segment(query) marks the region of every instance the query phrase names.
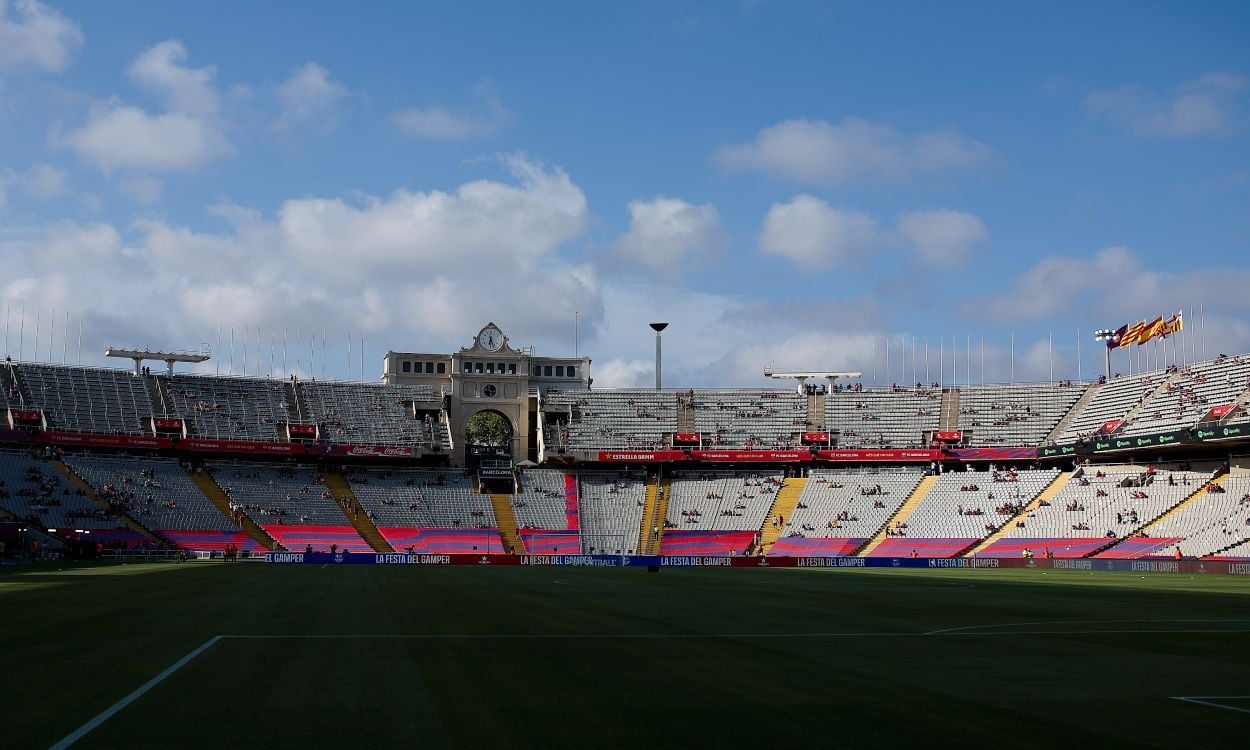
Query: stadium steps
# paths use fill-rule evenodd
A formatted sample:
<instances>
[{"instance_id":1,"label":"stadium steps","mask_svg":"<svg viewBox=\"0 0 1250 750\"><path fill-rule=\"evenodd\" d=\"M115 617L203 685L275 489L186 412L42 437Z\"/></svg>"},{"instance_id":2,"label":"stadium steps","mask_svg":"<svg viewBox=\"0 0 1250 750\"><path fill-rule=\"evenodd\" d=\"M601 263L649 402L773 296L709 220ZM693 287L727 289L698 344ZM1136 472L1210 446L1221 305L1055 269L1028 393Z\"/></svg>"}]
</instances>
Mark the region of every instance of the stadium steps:
<instances>
[{"instance_id":1,"label":"stadium steps","mask_svg":"<svg viewBox=\"0 0 1250 750\"><path fill-rule=\"evenodd\" d=\"M953 431L959 429L960 403L960 391L957 387L943 390L938 430L943 431Z\"/></svg>"},{"instance_id":2,"label":"stadium steps","mask_svg":"<svg viewBox=\"0 0 1250 750\"><path fill-rule=\"evenodd\" d=\"M938 474L929 474L924 477L900 507L867 542L855 551L851 556L865 556L872 551L886 539L886 531L897 522L904 522L920 504L940 478Z\"/></svg>"},{"instance_id":3,"label":"stadium steps","mask_svg":"<svg viewBox=\"0 0 1250 750\"><path fill-rule=\"evenodd\" d=\"M1047 445L1054 445L1080 414L1082 414L1088 405L1094 398L1102 386L1092 385L1085 390L1077 401L1047 436L1043 442Z\"/></svg>"},{"instance_id":4,"label":"stadium steps","mask_svg":"<svg viewBox=\"0 0 1250 750\"><path fill-rule=\"evenodd\" d=\"M518 525L511 502L511 496L504 494L491 494L490 498L504 550L514 551L517 555L525 552L525 548L518 532Z\"/></svg>"},{"instance_id":5,"label":"stadium steps","mask_svg":"<svg viewBox=\"0 0 1250 750\"><path fill-rule=\"evenodd\" d=\"M1209 487L1214 484L1221 484L1230 475L1226 472L1214 477L1205 483L1197 490L1170 508L1154 519L1123 537L1098 549L1085 557L1092 557L1111 549L1126 540L1143 532L1149 532L1152 528L1191 503L1208 494Z\"/></svg>"},{"instance_id":6,"label":"stadium steps","mask_svg":"<svg viewBox=\"0 0 1250 750\"><path fill-rule=\"evenodd\" d=\"M693 392L691 392L688 398L677 398L677 405L676 420L677 424L676 431L684 433L696 433L695 416L693 405Z\"/></svg>"},{"instance_id":7,"label":"stadium steps","mask_svg":"<svg viewBox=\"0 0 1250 750\"><path fill-rule=\"evenodd\" d=\"M1121 420L1121 424L1117 427L1116 432L1121 432L1155 399L1166 392L1167 388L1181 380L1185 375L1178 370L1167 377L1146 396L1130 409Z\"/></svg>"},{"instance_id":8,"label":"stadium steps","mask_svg":"<svg viewBox=\"0 0 1250 750\"><path fill-rule=\"evenodd\" d=\"M224 491L207 470L202 470L198 472L187 471L188 476L202 493L228 518L230 517L230 500ZM276 542L249 517L244 515L240 530L268 550L273 550L276 546Z\"/></svg>"},{"instance_id":9,"label":"stadium steps","mask_svg":"<svg viewBox=\"0 0 1250 750\"><path fill-rule=\"evenodd\" d=\"M668 502L671 492L671 478L657 479L649 478L646 487L640 533L641 554L656 555L660 553L664 533Z\"/></svg>"},{"instance_id":10,"label":"stadium steps","mask_svg":"<svg viewBox=\"0 0 1250 750\"><path fill-rule=\"evenodd\" d=\"M1015 522L1021 518L1028 519L1028 514L1037 510L1043 503L1052 500L1067 484L1075 472L1067 471L1061 473L1017 514L1013 516L997 530L975 545L962 557L975 557L982 551L1009 534L1015 529Z\"/></svg>"},{"instance_id":11,"label":"stadium steps","mask_svg":"<svg viewBox=\"0 0 1250 750\"><path fill-rule=\"evenodd\" d=\"M176 411L173 407L173 400L168 390L168 381L166 377L159 375L147 375L145 378L151 407L153 415L159 418L163 417L178 416Z\"/></svg>"},{"instance_id":12,"label":"stadium steps","mask_svg":"<svg viewBox=\"0 0 1250 750\"><path fill-rule=\"evenodd\" d=\"M826 402L827 398L827 394L822 392L814 393L807 394L807 412L806 417L807 431L824 430Z\"/></svg>"},{"instance_id":13,"label":"stadium steps","mask_svg":"<svg viewBox=\"0 0 1250 750\"><path fill-rule=\"evenodd\" d=\"M366 513L357 513L348 510L349 504L357 508L361 507L358 499L343 474L335 471L325 473L326 486L333 496L337 504L347 520L357 532L369 545L374 552L394 552L393 548L381 534Z\"/></svg>"},{"instance_id":14,"label":"stadium steps","mask_svg":"<svg viewBox=\"0 0 1250 750\"><path fill-rule=\"evenodd\" d=\"M785 519L791 519L808 480L804 478L789 477L784 479L783 484L766 516L759 535L760 543L756 554L767 554L784 530L782 526L774 526L770 521L779 514Z\"/></svg>"},{"instance_id":15,"label":"stadium steps","mask_svg":"<svg viewBox=\"0 0 1250 750\"><path fill-rule=\"evenodd\" d=\"M108 502L99 496L91 485L60 459L53 459L47 462L50 465L96 505L113 518ZM118 519L129 529L140 533L154 542L164 541L153 532L137 521L128 514L122 514Z\"/></svg>"},{"instance_id":16,"label":"stadium steps","mask_svg":"<svg viewBox=\"0 0 1250 750\"><path fill-rule=\"evenodd\" d=\"M303 424L308 423L309 418L307 405L303 397L302 389L298 387L296 383L288 381L284 385L286 396L288 416L290 422L298 424Z\"/></svg>"},{"instance_id":17,"label":"stadium steps","mask_svg":"<svg viewBox=\"0 0 1250 750\"><path fill-rule=\"evenodd\" d=\"M22 397L19 403L10 404L19 408L26 402L24 390L18 382L15 369L11 361L6 361L4 367L0 367L0 385L6 394L11 390L17 390Z\"/></svg>"}]
</instances>

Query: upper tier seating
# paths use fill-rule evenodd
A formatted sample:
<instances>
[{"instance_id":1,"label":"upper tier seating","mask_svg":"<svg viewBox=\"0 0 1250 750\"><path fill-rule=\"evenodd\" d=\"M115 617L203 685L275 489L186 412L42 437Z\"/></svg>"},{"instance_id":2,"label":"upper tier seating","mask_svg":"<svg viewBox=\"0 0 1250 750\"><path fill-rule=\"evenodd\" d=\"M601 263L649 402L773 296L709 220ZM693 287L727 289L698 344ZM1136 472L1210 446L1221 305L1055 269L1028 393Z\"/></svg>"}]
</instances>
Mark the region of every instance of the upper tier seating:
<instances>
[{"instance_id":1,"label":"upper tier seating","mask_svg":"<svg viewBox=\"0 0 1250 750\"><path fill-rule=\"evenodd\" d=\"M41 409L50 428L71 431L111 434L150 434L147 422L153 415L145 378L134 376L130 371L25 363L16 363L15 369L26 398L26 407Z\"/></svg>"},{"instance_id":2,"label":"upper tier seating","mask_svg":"<svg viewBox=\"0 0 1250 750\"><path fill-rule=\"evenodd\" d=\"M566 472L562 470L530 468L524 472L521 488L517 494L510 497L518 527L524 529L566 530L568 526L566 495Z\"/></svg>"},{"instance_id":3,"label":"upper tier seating","mask_svg":"<svg viewBox=\"0 0 1250 750\"><path fill-rule=\"evenodd\" d=\"M828 469L812 469L792 517L784 521L783 538L838 538L867 539L874 535L899 508L923 478L925 472L912 468L895 469L836 470Z\"/></svg>"},{"instance_id":4,"label":"upper tier seating","mask_svg":"<svg viewBox=\"0 0 1250 750\"><path fill-rule=\"evenodd\" d=\"M746 448L789 448L799 445L798 435L806 430L806 396L792 390L694 390L693 395L693 411L695 431L703 434L703 447L720 446Z\"/></svg>"},{"instance_id":5,"label":"upper tier seating","mask_svg":"<svg viewBox=\"0 0 1250 750\"><path fill-rule=\"evenodd\" d=\"M185 420L189 434L202 438L266 441L279 441L279 425L290 420L290 410L285 381L249 378L233 378L192 375L178 375L168 381L168 388L178 415Z\"/></svg>"},{"instance_id":6,"label":"upper tier seating","mask_svg":"<svg viewBox=\"0 0 1250 750\"><path fill-rule=\"evenodd\" d=\"M75 472L92 486L100 497L109 501L114 508L123 510L148 528L155 530L237 530L238 525L219 510L198 488L175 459L143 457L105 456L68 454L63 459Z\"/></svg>"},{"instance_id":7,"label":"upper tier seating","mask_svg":"<svg viewBox=\"0 0 1250 750\"><path fill-rule=\"evenodd\" d=\"M348 477L356 496L373 521L379 526L416 528L497 529L497 523L489 495L475 492L471 477L462 470L428 469L398 470L369 469L352 472Z\"/></svg>"},{"instance_id":8,"label":"upper tier seating","mask_svg":"<svg viewBox=\"0 0 1250 750\"><path fill-rule=\"evenodd\" d=\"M741 472L709 470L705 471L678 471L674 473L665 523L667 528L685 531L759 531L783 483L783 474L779 472Z\"/></svg>"},{"instance_id":9,"label":"upper tier seating","mask_svg":"<svg viewBox=\"0 0 1250 750\"><path fill-rule=\"evenodd\" d=\"M106 513L89 498L65 481L59 473L43 461L32 458L26 453L14 451L0 451L0 507L18 517L45 529L123 529L123 524Z\"/></svg>"},{"instance_id":10,"label":"upper tier seating","mask_svg":"<svg viewBox=\"0 0 1250 750\"><path fill-rule=\"evenodd\" d=\"M1162 392L1147 401L1139 413L1118 434L1126 436L1150 434L1194 426L1210 408L1235 402L1241 394L1250 389L1250 356L1237 356L1177 368L1175 380Z\"/></svg>"},{"instance_id":11,"label":"upper tier seating","mask_svg":"<svg viewBox=\"0 0 1250 750\"><path fill-rule=\"evenodd\" d=\"M1091 399L1069 424L1056 442L1067 443L1094 437L1106 422L1123 419L1133 407L1145 400L1153 389L1159 386L1167 376L1162 371L1112 379L1104 384L1090 386L1095 389Z\"/></svg>"},{"instance_id":12,"label":"upper tier seating","mask_svg":"<svg viewBox=\"0 0 1250 750\"><path fill-rule=\"evenodd\" d=\"M1042 444L1089 386L1085 384L1067 385L1044 383L1040 384L960 387L958 429L964 431L965 440L972 446L1034 446Z\"/></svg>"},{"instance_id":13,"label":"upper tier seating","mask_svg":"<svg viewBox=\"0 0 1250 750\"><path fill-rule=\"evenodd\" d=\"M574 417L566 427L568 435L567 446L574 450L600 450L630 448L641 449L653 449L663 447L665 435L677 431L675 392L638 389L617 390L549 391L545 396L546 403L553 411L565 406L572 406Z\"/></svg>"},{"instance_id":14,"label":"upper tier seating","mask_svg":"<svg viewBox=\"0 0 1250 750\"><path fill-rule=\"evenodd\" d=\"M825 429L838 432L837 445L842 448L897 448L920 447L925 444L924 433L938 430L942 395L940 388L856 390L845 388L830 391L826 399Z\"/></svg>"},{"instance_id":15,"label":"upper tier seating","mask_svg":"<svg viewBox=\"0 0 1250 750\"><path fill-rule=\"evenodd\" d=\"M582 471L578 473L579 489L579 504L583 551L610 554L633 554L638 545L646 494L646 472ZM624 546L623 550L618 546L622 537Z\"/></svg>"},{"instance_id":16,"label":"upper tier seating","mask_svg":"<svg viewBox=\"0 0 1250 750\"><path fill-rule=\"evenodd\" d=\"M411 404L435 401L431 386L393 385L314 381L298 383L298 387L308 411L305 418L322 426L321 439L337 443L430 446L434 443L433 425L414 418Z\"/></svg>"}]
</instances>

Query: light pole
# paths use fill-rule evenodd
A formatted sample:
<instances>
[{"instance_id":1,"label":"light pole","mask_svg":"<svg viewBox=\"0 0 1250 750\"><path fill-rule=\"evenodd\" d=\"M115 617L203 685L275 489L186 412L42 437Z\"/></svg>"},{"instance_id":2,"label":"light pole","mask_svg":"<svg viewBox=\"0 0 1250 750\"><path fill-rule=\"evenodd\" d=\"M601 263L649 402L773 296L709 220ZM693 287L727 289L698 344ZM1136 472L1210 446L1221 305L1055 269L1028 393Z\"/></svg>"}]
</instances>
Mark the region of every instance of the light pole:
<instances>
[{"instance_id":1,"label":"light pole","mask_svg":"<svg viewBox=\"0 0 1250 750\"><path fill-rule=\"evenodd\" d=\"M662 371L661 366L662 362L661 349L661 333L669 324L665 322L660 323L651 323L650 326L656 333L656 345L655 366L656 388L657 391L661 390L662 384Z\"/></svg>"},{"instance_id":2,"label":"light pole","mask_svg":"<svg viewBox=\"0 0 1250 750\"><path fill-rule=\"evenodd\" d=\"M1106 380L1110 381L1111 377L1110 358L1110 351L1117 345L1116 332L1110 329L1100 329L1094 332L1095 341L1105 344L1106 372Z\"/></svg>"}]
</instances>

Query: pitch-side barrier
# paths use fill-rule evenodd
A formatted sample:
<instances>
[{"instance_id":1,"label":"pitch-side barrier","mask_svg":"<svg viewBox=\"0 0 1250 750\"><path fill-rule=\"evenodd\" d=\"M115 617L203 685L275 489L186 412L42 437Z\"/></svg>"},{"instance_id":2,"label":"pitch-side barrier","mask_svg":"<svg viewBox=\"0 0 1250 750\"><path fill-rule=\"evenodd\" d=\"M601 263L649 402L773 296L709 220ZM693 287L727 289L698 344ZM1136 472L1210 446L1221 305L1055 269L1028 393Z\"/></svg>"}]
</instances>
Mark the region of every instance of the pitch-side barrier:
<instances>
[{"instance_id":1,"label":"pitch-side barrier","mask_svg":"<svg viewBox=\"0 0 1250 750\"><path fill-rule=\"evenodd\" d=\"M264 555L265 561L272 564L339 565L510 566L623 567L776 568L844 568L969 569L979 570L1006 569L1070 570L1145 573L1220 574L1250 575L1250 561L1212 560L1019 559L1015 558L906 558L812 557L554 555L461 554L284 552L271 552Z\"/></svg>"}]
</instances>

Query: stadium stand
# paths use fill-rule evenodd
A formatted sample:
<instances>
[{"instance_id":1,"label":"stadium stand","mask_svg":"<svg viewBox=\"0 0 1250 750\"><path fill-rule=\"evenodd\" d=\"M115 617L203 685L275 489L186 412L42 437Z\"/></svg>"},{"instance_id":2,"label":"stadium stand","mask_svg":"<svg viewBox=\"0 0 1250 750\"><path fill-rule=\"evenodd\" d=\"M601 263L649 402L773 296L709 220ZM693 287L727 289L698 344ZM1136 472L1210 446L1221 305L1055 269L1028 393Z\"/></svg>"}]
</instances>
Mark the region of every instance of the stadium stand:
<instances>
[{"instance_id":1,"label":"stadium stand","mask_svg":"<svg viewBox=\"0 0 1250 750\"><path fill-rule=\"evenodd\" d=\"M677 430L676 397L674 392L637 389L560 391L550 390L545 395L548 410L570 414L570 418L564 426L563 444L574 450L599 450L629 448L650 449L662 447L667 436Z\"/></svg>"},{"instance_id":2,"label":"stadium stand","mask_svg":"<svg viewBox=\"0 0 1250 750\"><path fill-rule=\"evenodd\" d=\"M213 476L234 504L283 547L289 550L301 551L310 545L319 551L335 546L357 552L370 552L369 546L347 522L341 509L317 472L306 466L279 466L251 463L221 463L211 467Z\"/></svg>"},{"instance_id":3,"label":"stadium stand","mask_svg":"<svg viewBox=\"0 0 1250 750\"><path fill-rule=\"evenodd\" d=\"M1027 548L1040 556L1048 552L1056 558L1084 557L1121 539L1129 537L1203 486L1212 476L1214 469L1190 471L1111 465L1085 467L1076 473L1048 504L1015 521L1016 526L1000 540L981 552L980 556L993 557L1016 556Z\"/></svg>"},{"instance_id":4,"label":"stadium stand","mask_svg":"<svg viewBox=\"0 0 1250 750\"><path fill-rule=\"evenodd\" d=\"M925 445L925 434L937 430L939 426L942 392L935 388L917 388L865 389L844 388L832 391L826 396L825 429L837 433L837 446L845 448L896 448L919 447Z\"/></svg>"},{"instance_id":5,"label":"stadium stand","mask_svg":"<svg viewBox=\"0 0 1250 750\"><path fill-rule=\"evenodd\" d=\"M1232 404L1250 388L1250 356L1221 357L1212 361L1176 368L1171 379L1163 390L1145 402L1138 414L1121 429L1119 435L1130 436L1157 433L1195 425L1213 407Z\"/></svg>"},{"instance_id":6,"label":"stadium stand","mask_svg":"<svg viewBox=\"0 0 1250 750\"><path fill-rule=\"evenodd\" d=\"M275 441L280 439L279 425L292 419L291 406L285 381L194 375L177 375L166 384L177 414L185 420L189 434L203 438Z\"/></svg>"},{"instance_id":7,"label":"stadium stand","mask_svg":"<svg viewBox=\"0 0 1250 750\"><path fill-rule=\"evenodd\" d=\"M504 552L490 496L475 492L471 477L462 470L410 469L399 470L361 469L346 475L360 503L385 539L397 550L413 549L416 553Z\"/></svg>"},{"instance_id":8,"label":"stadium stand","mask_svg":"<svg viewBox=\"0 0 1250 750\"><path fill-rule=\"evenodd\" d=\"M584 553L600 552L611 554L632 554L638 547L646 490L646 473L641 471L578 471L580 524Z\"/></svg>"},{"instance_id":9,"label":"stadium stand","mask_svg":"<svg viewBox=\"0 0 1250 750\"><path fill-rule=\"evenodd\" d=\"M1072 408L1088 386L1084 384L1070 385L1046 383L1042 384L963 387L959 389L958 429L964 432L966 444L978 446L1027 446L1040 445Z\"/></svg>"},{"instance_id":10,"label":"stadium stand","mask_svg":"<svg viewBox=\"0 0 1250 750\"><path fill-rule=\"evenodd\" d=\"M849 555L876 533L899 508L924 475L921 470L912 468L855 470L857 471L816 469L810 471L807 483L791 518L785 519L783 535L768 552L772 555Z\"/></svg>"},{"instance_id":11,"label":"stadium stand","mask_svg":"<svg viewBox=\"0 0 1250 750\"><path fill-rule=\"evenodd\" d=\"M548 554L578 554L581 550L576 476L562 470L540 469L528 469L523 474L522 482L517 494L509 498L517 522L520 537L526 552Z\"/></svg>"},{"instance_id":12,"label":"stadium stand","mask_svg":"<svg viewBox=\"0 0 1250 750\"><path fill-rule=\"evenodd\" d=\"M1184 557L1205 557L1224 554L1226 550L1250 540L1250 473L1235 473L1224 478L1221 482L1208 485L1206 491L1148 528L1149 536L1136 539L1129 539L1100 556L1121 557L1173 556L1176 548L1180 548Z\"/></svg>"},{"instance_id":13,"label":"stadium stand","mask_svg":"<svg viewBox=\"0 0 1250 750\"><path fill-rule=\"evenodd\" d=\"M675 472L672 479L661 554L744 554L752 544L782 486L783 473L760 471L741 472L708 470L691 472L681 471Z\"/></svg>"},{"instance_id":14,"label":"stadium stand","mask_svg":"<svg viewBox=\"0 0 1250 750\"><path fill-rule=\"evenodd\" d=\"M1116 378L1105 383L1091 386L1094 390L1092 397L1081 412L1074 417L1056 442L1069 443L1094 437L1110 422L1121 420L1135 407L1143 403L1165 378L1164 373L1147 373L1138 375Z\"/></svg>"},{"instance_id":15,"label":"stadium stand","mask_svg":"<svg viewBox=\"0 0 1250 750\"><path fill-rule=\"evenodd\" d=\"M338 443L391 445L416 445L430 448L438 439L433 420L416 419L413 404L436 401L431 386L413 386L313 381L297 383L297 389L307 408L306 419L321 425L323 439Z\"/></svg>"},{"instance_id":16,"label":"stadium stand","mask_svg":"<svg viewBox=\"0 0 1250 750\"><path fill-rule=\"evenodd\" d=\"M799 445L797 435L808 429L806 422L806 398L794 390L698 390L690 391L695 431L703 435L702 443L705 447L776 448L789 448Z\"/></svg>"},{"instance_id":17,"label":"stadium stand","mask_svg":"<svg viewBox=\"0 0 1250 750\"><path fill-rule=\"evenodd\" d=\"M94 530L123 529L124 525L107 513L79 490L68 485L61 475L41 460L19 451L0 451L0 506L15 516L46 530L71 530L75 529Z\"/></svg>"},{"instance_id":18,"label":"stadium stand","mask_svg":"<svg viewBox=\"0 0 1250 750\"><path fill-rule=\"evenodd\" d=\"M224 515L202 493L175 459L164 458L67 454L62 458L68 466L94 488L98 496L109 502L111 507L126 513L156 533L185 549L197 551L222 551L227 544L234 544L241 550L263 552L263 547L239 530L239 523Z\"/></svg>"},{"instance_id":19,"label":"stadium stand","mask_svg":"<svg viewBox=\"0 0 1250 750\"><path fill-rule=\"evenodd\" d=\"M899 523L886 540L871 552L869 556L892 557L908 554L914 549L920 556L951 557L957 555L1006 523L1059 475L1058 469L1043 470L1004 470L949 472L942 475L904 522Z\"/></svg>"},{"instance_id":20,"label":"stadium stand","mask_svg":"<svg viewBox=\"0 0 1250 750\"><path fill-rule=\"evenodd\" d=\"M28 407L42 410L49 425L57 429L89 433L138 435L150 432L146 421L153 416L145 379L135 376L128 371L27 363L16 363L13 368L22 400Z\"/></svg>"}]
</instances>

